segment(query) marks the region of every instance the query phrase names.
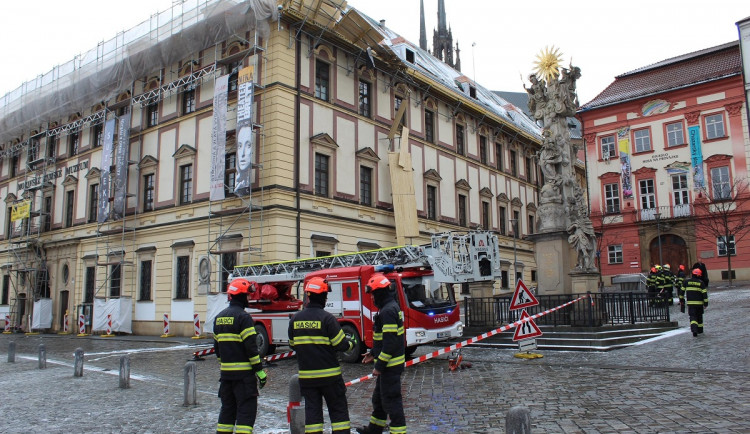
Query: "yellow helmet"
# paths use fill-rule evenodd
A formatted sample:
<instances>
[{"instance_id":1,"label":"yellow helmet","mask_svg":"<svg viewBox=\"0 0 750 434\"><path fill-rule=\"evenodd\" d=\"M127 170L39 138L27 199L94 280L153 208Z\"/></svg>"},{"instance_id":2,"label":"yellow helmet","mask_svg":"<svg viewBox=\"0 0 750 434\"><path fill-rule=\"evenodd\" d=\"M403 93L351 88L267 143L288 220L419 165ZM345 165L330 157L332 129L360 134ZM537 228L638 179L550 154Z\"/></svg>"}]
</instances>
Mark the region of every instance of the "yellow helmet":
<instances>
[{"instance_id":1,"label":"yellow helmet","mask_svg":"<svg viewBox=\"0 0 750 434\"><path fill-rule=\"evenodd\" d=\"M671 270L671 268L669 264L666 264L662 267L667 270Z\"/></svg>"},{"instance_id":2,"label":"yellow helmet","mask_svg":"<svg viewBox=\"0 0 750 434\"><path fill-rule=\"evenodd\" d=\"M655 264L655 267L657 270L658 271L662 270L662 266L657 264L656 266Z\"/></svg>"}]
</instances>

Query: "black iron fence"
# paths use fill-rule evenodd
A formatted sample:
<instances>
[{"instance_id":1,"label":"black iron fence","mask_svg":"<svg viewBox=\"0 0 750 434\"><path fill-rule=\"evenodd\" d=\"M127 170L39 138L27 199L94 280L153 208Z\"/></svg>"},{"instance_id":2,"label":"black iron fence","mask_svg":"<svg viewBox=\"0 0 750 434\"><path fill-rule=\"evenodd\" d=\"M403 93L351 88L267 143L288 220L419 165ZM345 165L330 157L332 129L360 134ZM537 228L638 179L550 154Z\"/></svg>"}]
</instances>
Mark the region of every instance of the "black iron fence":
<instances>
[{"instance_id":1,"label":"black iron fence","mask_svg":"<svg viewBox=\"0 0 750 434\"><path fill-rule=\"evenodd\" d=\"M621 292L619 293L592 293L590 298L585 298L569 306L549 313L533 320L537 325L596 327L607 325L664 322L670 322L669 307L660 299L654 299L646 293L634 292ZM510 311L511 296L470 298L464 299L463 306L467 327L478 327L497 326L520 320L521 310ZM563 295L536 295L539 304L525 309L529 315L533 315L561 305L580 297L586 294L565 294Z\"/></svg>"}]
</instances>

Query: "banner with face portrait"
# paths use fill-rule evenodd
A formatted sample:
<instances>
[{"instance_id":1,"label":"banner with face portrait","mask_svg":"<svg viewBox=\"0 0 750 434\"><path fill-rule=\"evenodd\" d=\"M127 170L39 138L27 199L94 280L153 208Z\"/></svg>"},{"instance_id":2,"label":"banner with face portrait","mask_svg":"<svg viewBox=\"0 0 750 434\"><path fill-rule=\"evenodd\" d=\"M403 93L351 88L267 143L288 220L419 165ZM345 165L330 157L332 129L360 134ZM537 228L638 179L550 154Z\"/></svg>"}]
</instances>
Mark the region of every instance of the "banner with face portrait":
<instances>
[{"instance_id":1,"label":"banner with face portrait","mask_svg":"<svg viewBox=\"0 0 750 434\"><path fill-rule=\"evenodd\" d=\"M127 114L119 118L118 137L118 143L117 152L115 156L115 189L113 207L113 218L116 220L124 218L127 187L127 179L129 163L129 145L130 119L131 113Z\"/></svg>"},{"instance_id":2,"label":"banner with face portrait","mask_svg":"<svg viewBox=\"0 0 750 434\"><path fill-rule=\"evenodd\" d=\"M110 168L112 164L115 124L117 120L111 119L104 124L104 137L102 147L102 157L101 161L97 219L98 223L102 223L106 222L109 216L109 206L110 182L111 177L110 172Z\"/></svg>"},{"instance_id":3,"label":"banner with face portrait","mask_svg":"<svg viewBox=\"0 0 750 434\"><path fill-rule=\"evenodd\" d=\"M223 200L225 197L224 184L225 174L226 130L227 108L228 75L216 78L214 90L213 111L213 116L211 152L210 198L211 201Z\"/></svg>"},{"instance_id":4,"label":"banner with face portrait","mask_svg":"<svg viewBox=\"0 0 750 434\"><path fill-rule=\"evenodd\" d=\"M238 74L238 95L237 118L237 130L236 175L234 193L239 196L249 196L251 192L254 137L253 128L253 95L254 91L253 80L253 67L251 66L240 70Z\"/></svg>"}]
</instances>

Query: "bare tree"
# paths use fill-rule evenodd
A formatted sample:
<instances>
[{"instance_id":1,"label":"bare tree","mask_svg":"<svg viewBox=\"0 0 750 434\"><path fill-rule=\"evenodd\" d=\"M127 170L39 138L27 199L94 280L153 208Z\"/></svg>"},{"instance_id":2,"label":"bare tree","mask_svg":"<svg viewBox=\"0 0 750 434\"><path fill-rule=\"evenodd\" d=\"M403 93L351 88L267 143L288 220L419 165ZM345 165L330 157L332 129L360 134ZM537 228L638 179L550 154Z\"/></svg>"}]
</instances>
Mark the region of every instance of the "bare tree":
<instances>
[{"instance_id":1,"label":"bare tree","mask_svg":"<svg viewBox=\"0 0 750 434\"><path fill-rule=\"evenodd\" d=\"M714 182L710 193L705 187L693 205L695 213L695 238L711 245L723 244L726 254L729 285L732 286L732 257L736 252L736 245L750 233L750 185L747 179L736 179L731 183L724 183Z\"/></svg>"}]
</instances>

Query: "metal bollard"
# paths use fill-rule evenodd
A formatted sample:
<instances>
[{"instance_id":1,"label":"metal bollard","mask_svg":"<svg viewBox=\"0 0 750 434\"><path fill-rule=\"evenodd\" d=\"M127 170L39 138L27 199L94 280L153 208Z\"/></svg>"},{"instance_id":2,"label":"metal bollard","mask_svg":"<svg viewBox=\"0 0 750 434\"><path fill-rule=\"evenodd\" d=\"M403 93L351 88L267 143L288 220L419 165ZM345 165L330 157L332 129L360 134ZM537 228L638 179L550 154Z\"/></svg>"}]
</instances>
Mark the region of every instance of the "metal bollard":
<instances>
[{"instance_id":1,"label":"metal bollard","mask_svg":"<svg viewBox=\"0 0 750 434\"><path fill-rule=\"evenodd\" d=\"M83 377L84 359L84 350L79 347L74 352L75 356L74 369L74 377Z\"/></svg>"},{"instance_id":2,"label":"metal bollard","mask_svg":"<svg viewBox=\"0 0 750 434\"><path fill-rule=\"evenodd\" d=\"M305 413L304 406L301 406L302 398L299 383L299 378L298 374L294 374L290 379L289 386L289 402L287 408L287 419L290 426L290 430L291 434L301 434L305 432Z\"/></svg>"},{"instance_id":3,"label":"metal bollard","mask_svg":"<svg viewBox=\"0 0 750 434\"><path fill-rule=\"evenodd\" d=\"M38 368L41 369L46 369L46 348L44 344L40 344L39 346L38 363Z\"/></svg>"},{"instance_id":4,"label":"metal bollard","mask_svg":"<svg viewBox=\"0 0 750 434\"><path fill-rule=\"evenodd\" d=\"M196 380L197 364L192 361L185 363L184 372L184 406L193 405L197 404L197 393Z\"/></svg>"},{"instance_id":5,"label":"metal bollard","mask_svg":"<svg viewBox=\"0 0 750 434\"><path fill-rule=\"evenodd\" d=\"M9 342L8 353L8 357L7 362L10 363L15 363L16 349L16 345L15 341L11 341Z\"/></svg>"},{"instance_id":6,"label":"metal bollard","mask_svg":"<svg viewBox=\"0 0 750 434\"><path fill-rule=\"evenodd\" d=\"M508 412L506 416L506 428L505 430L506 434L527 434L531 433L531 424L530 411L528 408L521 406L513 406Z\"/></svg>"},{"instance_id":7,"label":"metal bollard","mask_svg":"<svg viewBox=\"0 0 750 434\"><path fill-rule=\"evenodd\" d=\"M119 383L119 388L126 389L130 387L130 359L128 355L124 355L120 357Z\"/></svg>"}]
</instances>

